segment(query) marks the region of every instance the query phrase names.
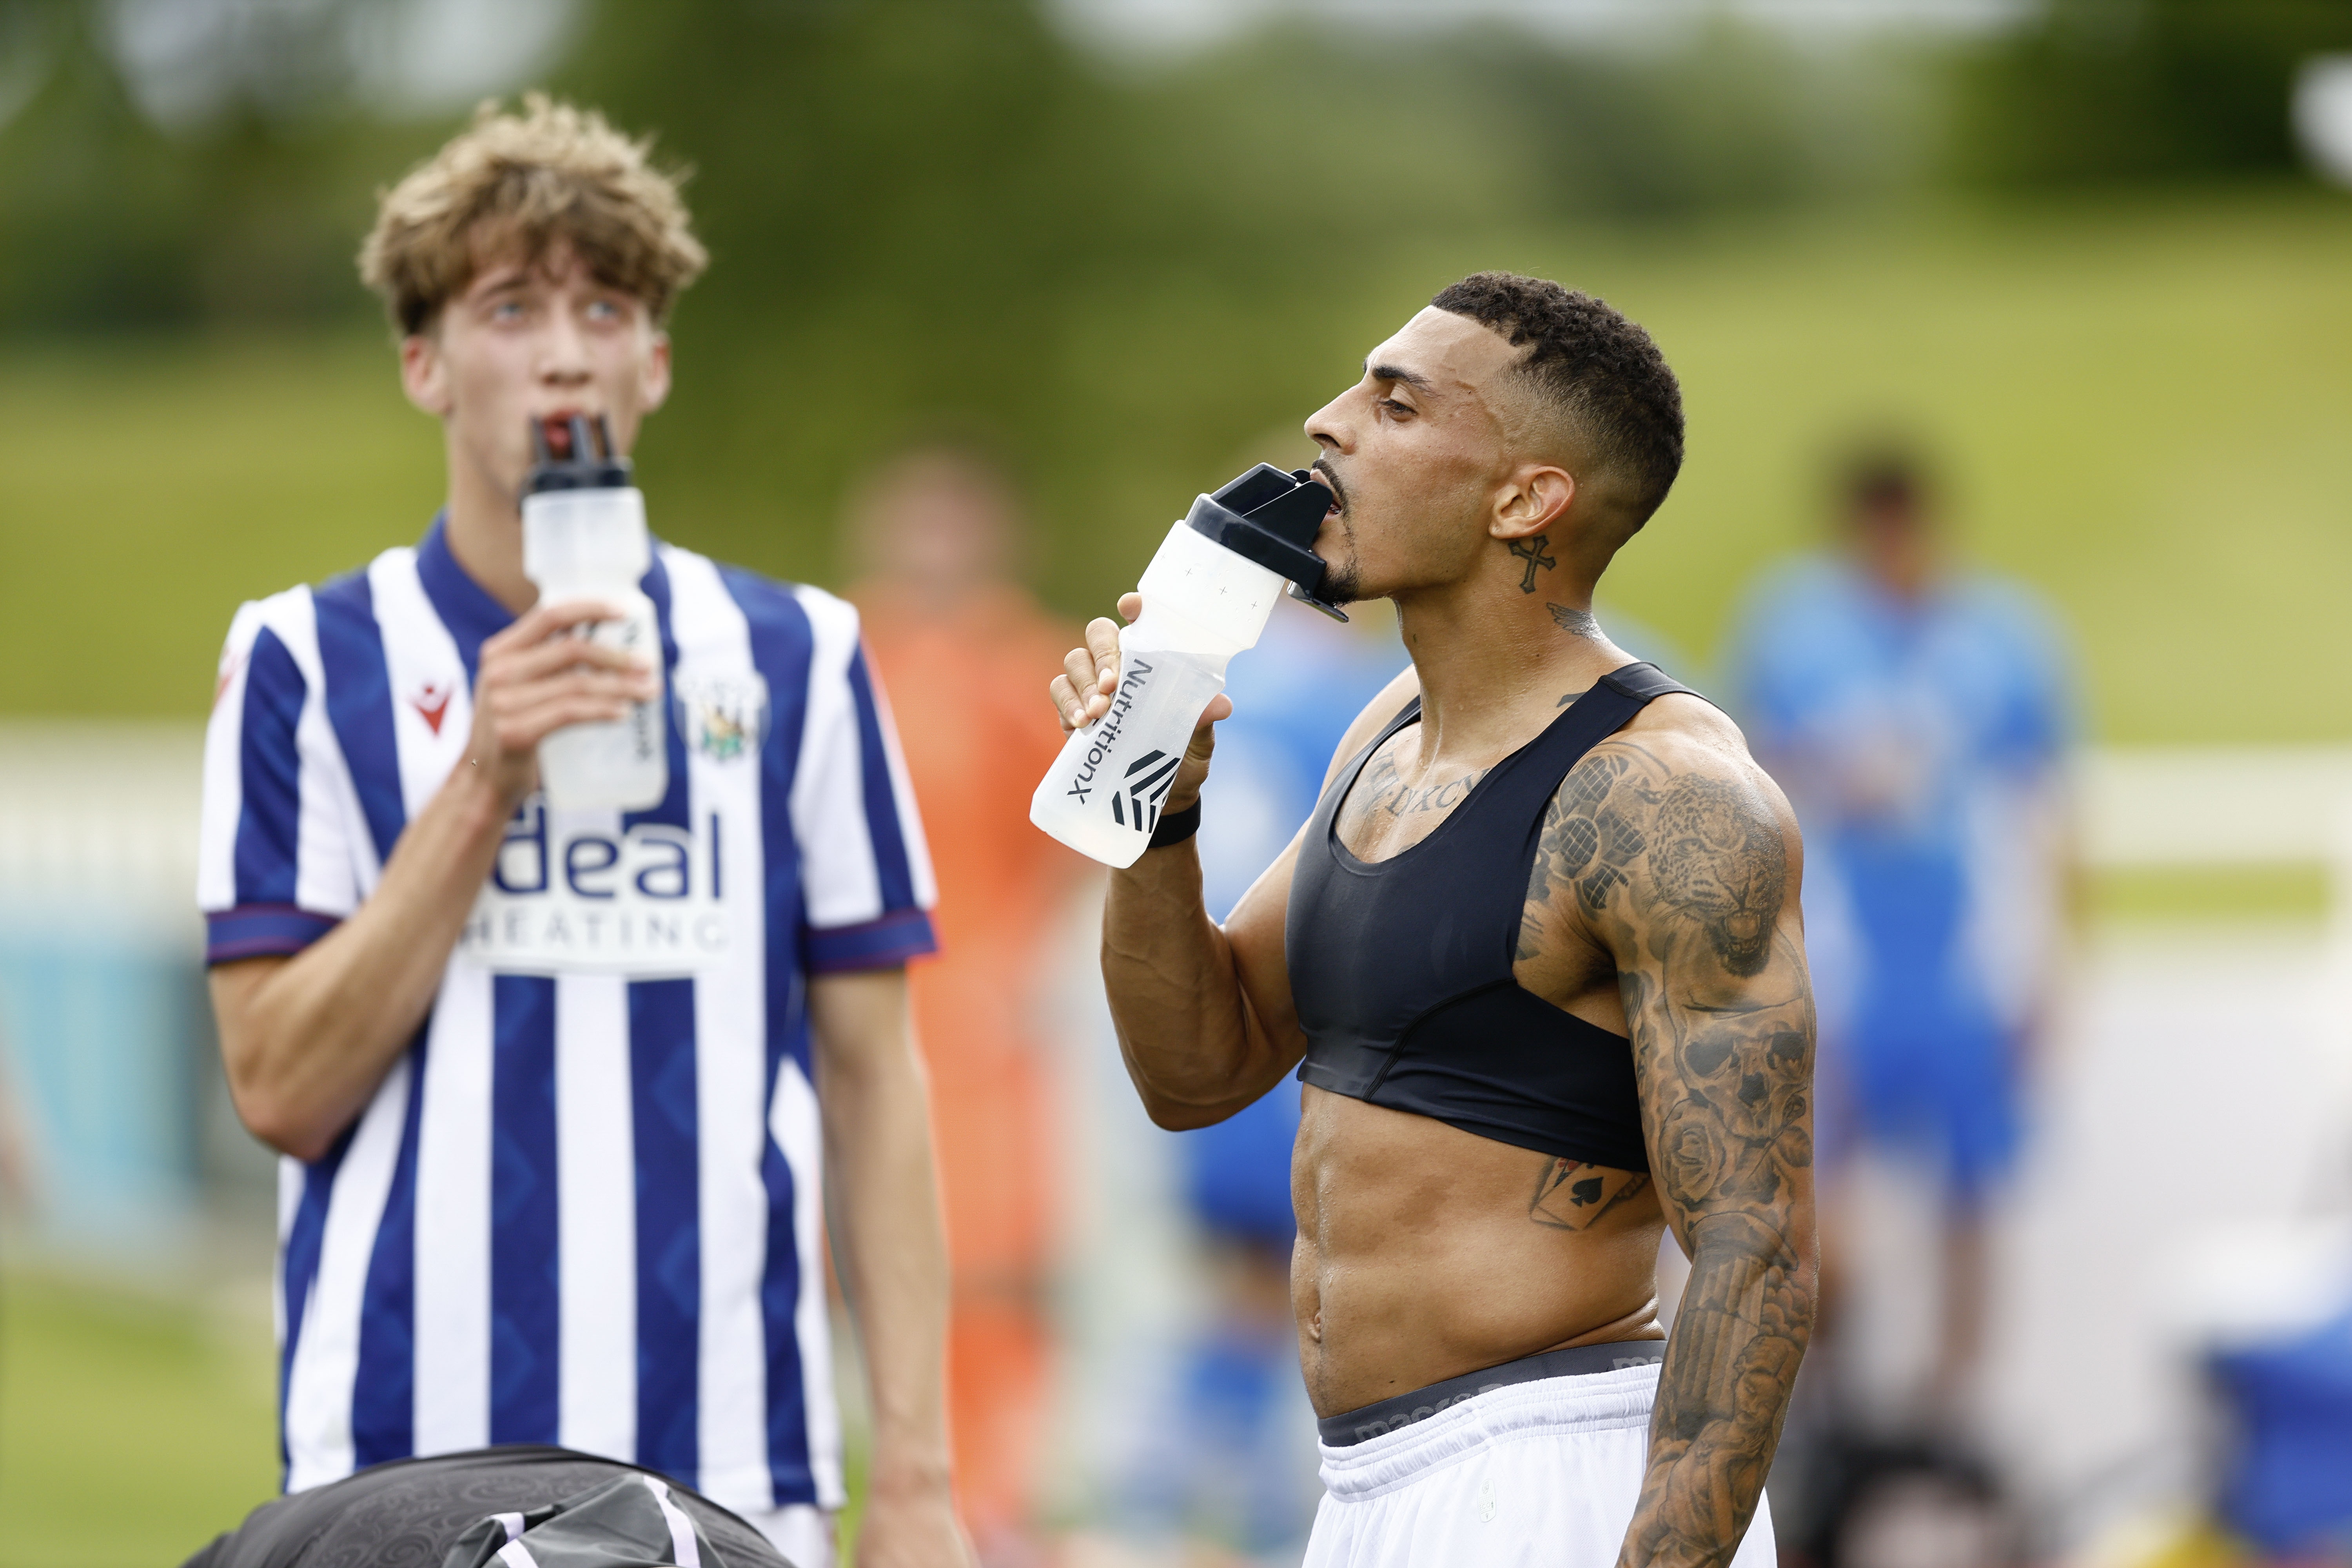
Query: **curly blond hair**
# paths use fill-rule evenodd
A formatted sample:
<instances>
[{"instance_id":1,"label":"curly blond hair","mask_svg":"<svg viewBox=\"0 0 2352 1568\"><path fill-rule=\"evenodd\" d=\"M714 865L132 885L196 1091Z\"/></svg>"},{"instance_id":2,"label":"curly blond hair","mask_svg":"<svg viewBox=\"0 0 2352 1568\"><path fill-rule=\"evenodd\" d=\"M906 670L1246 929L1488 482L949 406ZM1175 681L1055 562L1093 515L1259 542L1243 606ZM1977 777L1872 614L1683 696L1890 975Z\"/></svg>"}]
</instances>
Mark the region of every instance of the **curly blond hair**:
<instances>
[{"instance_id":1,"label":"curly blond hair","mask_svg":"<svg viewBox=\"0 0 2352 1568\"><path fill-rule=\"evenodd\" d=\"M521 115L502 112L496 100L479 105L471 125L379 197L378 216L357 258L362 280L382 297L399 331L416 335L493 259L534 263L558 244L570 247L596 279L640 298L657 323L708 263L707 252L694 236L678 188L685 172L656 170L648 161L652 138L632 141L611 127L602 113L527 93Z\"/></svg>"}]
</instances>

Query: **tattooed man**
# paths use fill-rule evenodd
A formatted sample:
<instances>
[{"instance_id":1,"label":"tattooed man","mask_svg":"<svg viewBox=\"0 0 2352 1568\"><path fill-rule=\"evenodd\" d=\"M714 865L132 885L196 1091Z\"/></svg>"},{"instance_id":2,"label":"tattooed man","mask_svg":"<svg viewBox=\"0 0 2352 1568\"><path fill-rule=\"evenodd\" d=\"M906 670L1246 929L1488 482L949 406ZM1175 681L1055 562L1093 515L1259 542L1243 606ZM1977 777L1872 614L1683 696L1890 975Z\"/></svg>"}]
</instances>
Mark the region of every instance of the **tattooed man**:
<instances>
[{"instance_id":1,"label":"tattooed man","mask_svg":"<svg viewBox=\"0 0 2352 1568\"><path fill-rule=\"evenodd\" d=\"M1594 580L1663 500L1682 458L1679 389L1648 335L1601 302L1549 282L1490 272L1452 285L1368 357L1361 380L1307 422L1332 500L1317 543L1339 598L1391 597L1413 665L1360 715L1332 763L1318 813L1220 928L1203 911L1197 857L1181 836L1206 775L1222 697L1212 702L1169 798L1156 847L1110 880L1102 962L1128 1069L1155 1122L1190 1129L1234 1114L1297 1068L1305 1100L1292 1176L1298 1226L1292 1288L1306 1384L1321 1421L1327 1494L1307 1556L1309 1565L1770 1563L1761 1489L1812 1316L1815 1268L1810 1160L1813 1021L1798 909L1801 846L1786 803L1721 713L1610 644L1589 611ZM1099 620L1052 688L1066 729L1098 719L1117 681L1117 626ZM1694 1263L1670 1341L1659 1327L1654 1265L1665 1225Z\"/></svg>"}]
</instances>

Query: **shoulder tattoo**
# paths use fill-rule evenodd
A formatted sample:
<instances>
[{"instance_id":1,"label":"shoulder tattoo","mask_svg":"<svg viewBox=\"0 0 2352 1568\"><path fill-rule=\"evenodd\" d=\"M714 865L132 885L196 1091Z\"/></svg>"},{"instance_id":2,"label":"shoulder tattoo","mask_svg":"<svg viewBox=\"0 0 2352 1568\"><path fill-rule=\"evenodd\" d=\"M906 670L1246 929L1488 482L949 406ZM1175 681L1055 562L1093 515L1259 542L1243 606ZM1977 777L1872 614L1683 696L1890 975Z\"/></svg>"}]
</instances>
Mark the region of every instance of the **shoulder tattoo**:
<instances>
[{"instance_id":1,"label":"shoulder tattoo","mask_svg":"<svg viewBox=\"0 0 2352 1568\"><path fill-rule=\"evenodd\" d=\"M1699 773L1669 773L1648 751L1617 741L1590 752L1565 778L1546 816L1531 875L1519 957L1532 957L1544 910L1558 892L1570 894L1588 917L1609 911L1631 916L1629 888L1638 875L1655 907L1645 913L1688 922L1703 931L1720 963L1734 975L1753 976L1764 968L1785 897L1788 862L1780 823L1759 791L1743 781Z\"/></svg>"}]
</instances>

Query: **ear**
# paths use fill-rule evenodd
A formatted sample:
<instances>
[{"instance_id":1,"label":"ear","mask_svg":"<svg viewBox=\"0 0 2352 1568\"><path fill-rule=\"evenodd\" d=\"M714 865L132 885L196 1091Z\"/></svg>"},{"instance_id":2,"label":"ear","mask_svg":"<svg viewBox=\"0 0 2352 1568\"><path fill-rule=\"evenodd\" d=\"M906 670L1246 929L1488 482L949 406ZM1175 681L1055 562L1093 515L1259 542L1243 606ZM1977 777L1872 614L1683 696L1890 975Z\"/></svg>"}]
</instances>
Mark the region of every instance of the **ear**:
<instances>
[{"instance_id":1,"label":"ear","mask_svg":"<svg viewBox=\"0 0 2352 1568\"><path fill-rule=\"evenodd\" d=\"M1489 535L1498 540L1514 541L1546 531L1564 520L1576 494L1576 481L1569 472L1554 465L1529 466L1516 471L1497 491L1490 521Z\"/></svg>"},{"instance_id":2,"label":"ear","mask_svg":"<svg viewBox=\"0 0 2352 1568\"><path fill-rule=\"evenodd\" d=\"M672 384L671 342L665 331L656 331L652 335L644 379L641 414L650 414L664 405Z\"/></svg>"},{"instance_id":3,"label":"ear","mask_svg":"<svg viewBox=\"0 0 2352 1568\"><path fill-rule=\"evenodd\" d=\"M446 365L436 333L430 330L404 338L400 346L400 368L403 389L408 400L420 410L437 418L446 418L453 408Z\"/></svg>"}]
</instances>

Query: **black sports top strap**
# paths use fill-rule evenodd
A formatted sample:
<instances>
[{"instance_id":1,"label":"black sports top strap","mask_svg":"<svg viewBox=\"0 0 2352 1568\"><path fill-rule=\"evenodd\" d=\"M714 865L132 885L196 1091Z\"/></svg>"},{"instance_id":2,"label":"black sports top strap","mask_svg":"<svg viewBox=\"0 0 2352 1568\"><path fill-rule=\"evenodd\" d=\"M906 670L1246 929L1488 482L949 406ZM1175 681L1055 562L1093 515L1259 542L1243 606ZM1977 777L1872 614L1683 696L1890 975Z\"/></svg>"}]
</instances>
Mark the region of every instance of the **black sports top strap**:
<instances>
[{"instance_id":1,"label":"black sports top strap","mask_svg":"<svg viewBox=\"0 0 2352 1568\"><path fill-rule=\"evenodd\" d=\"M1647 1169L1630 1054L1624 1039L1570 1015L1517 985L1512 967L1545 807L1583 755L1661 695L1689 690L1648 664L1637 662L1604 675L1527 745L1497 763L1426 838L1383 862L1363 863L1338 839L1335 816L1372 754L1422 713L1416 696L1329 784L1310 824L1294 875L1286 935L1294 998L1309 1046L1299 1077L1326 1089L1436 1118L1488 1138L1622 1169Z\"/></svg>"}]
</instances>

